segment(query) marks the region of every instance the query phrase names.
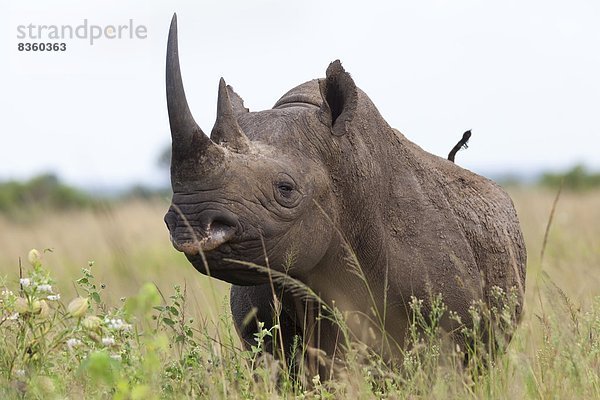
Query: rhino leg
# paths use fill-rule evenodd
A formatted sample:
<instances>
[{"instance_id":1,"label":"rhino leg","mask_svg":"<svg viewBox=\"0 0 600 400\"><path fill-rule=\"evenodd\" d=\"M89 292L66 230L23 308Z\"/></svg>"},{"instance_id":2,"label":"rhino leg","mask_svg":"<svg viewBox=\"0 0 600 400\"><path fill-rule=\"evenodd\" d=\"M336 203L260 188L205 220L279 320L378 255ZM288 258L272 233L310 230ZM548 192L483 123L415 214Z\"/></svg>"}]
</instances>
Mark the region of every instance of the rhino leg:
<instances>
[{"instance_id":1,"label":"rhino leg","mask_svg":"<svg viewBox=\"0 0 600 400\"><path fill-rule=\"evenodd\" d=\"M255 334L259 331L258 322L264 322L264 329L270 329L278 323L281 335L275 330L273 337L267 335L264 339L264 349L279 359L283 348L286 361L290 361L293 349L294 337L302 334L294 317L294 313L286 306L279 307L281 311L278 317L276 314L272 289L270 283L256 286L242 286L232 285L230 293L230 305L236 330L247 350L252 345L256 345L256 339Z\"/></svg>"}]
</instances>

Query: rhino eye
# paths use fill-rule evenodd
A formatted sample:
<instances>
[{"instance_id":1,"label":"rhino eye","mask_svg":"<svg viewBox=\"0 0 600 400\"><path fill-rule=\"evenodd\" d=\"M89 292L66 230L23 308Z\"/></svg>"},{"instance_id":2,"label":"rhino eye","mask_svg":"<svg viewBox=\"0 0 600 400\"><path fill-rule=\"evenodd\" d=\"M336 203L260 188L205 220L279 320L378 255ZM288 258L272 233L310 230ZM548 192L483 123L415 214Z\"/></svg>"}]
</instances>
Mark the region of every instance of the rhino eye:
<instances>
[{"instance_id":1,"label":"rhino eye","mask_svg":"<svg viewBox=\"0 0 600 400\"><path fill-rule=\"evenodd\" d=\"M276 201L282 206L286 208L294 208L301 202L302 196L292 178L285 174L280 174L279 178L273 183L274 195Z\"/></svg>"},{"instance_id":2,"label":"rhino eye","mask_svg":"<svg viewBox=\"0 0 600 400\"><path fill-rule=\"evenodd\" d=\"M277 184L277 189L282 196L287 198L291 197L294 188L292 184L286 182L282 182Z\"/></svg>"}]
</instances>

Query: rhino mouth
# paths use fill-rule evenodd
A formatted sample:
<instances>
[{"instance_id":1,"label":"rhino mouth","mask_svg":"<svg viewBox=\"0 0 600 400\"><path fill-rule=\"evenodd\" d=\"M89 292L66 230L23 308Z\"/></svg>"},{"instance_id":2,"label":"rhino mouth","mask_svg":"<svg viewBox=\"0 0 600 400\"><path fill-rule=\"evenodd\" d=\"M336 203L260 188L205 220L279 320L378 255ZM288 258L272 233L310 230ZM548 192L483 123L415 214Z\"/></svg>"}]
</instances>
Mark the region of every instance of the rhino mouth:
<instances>
[{"instance_id":1,"label":"rhino mouth","mask_svg":"<svg viewBox=\"0 0 600 400\"><path fill-rule=\"evenodd\" d=\"M165 216L165 222L169 230L171 243L175 249L183 253L193 266L201 273L238 285L254 285L266 282L265 277L260 273L245 266L228 262L227 259L241 259L245 261L261 263L264 252L260 234L252 235L239 221L234 214L221 209L206 209L201 211L185 209L180 206L173 206Z\"/></svg>"},{"instance_id":2,"label":"rhino mouth","mask_svg":"<svg viewBox=\"0 0 600 400\"><path fill-rule=\"evenodd\" d=\"M237 218L234 214L226 210L214 209L207 209L199 211L180 206L173 205L166 214L164 219L170 234L170 239L172 244L175 249L182 252L187 256L193 256L214 251L233 241L238 231L240 231L241 227Z\"/></svg>"},{"instance_id":3,"label":"rhino mouth","mask_svg":"<svg viewBox=\"0 0 600 400\"><path fill-rule=\"evenodd\" d=\"M185 255L195 269L201 273L209 276L235 285L246 286L251 286L261 284L268 283L270 278L268 273L262 271L258 271L245 265L241 265L235 262L231 262L231 260L221 254L220 248L212 252L205 253L206 257L202 258L199 254L195 255Z\"/></svg>"},{"instance_id":4,"label":"rhino mouth","mask_svg":"<svg viewBox=\"0 0 600 400\"><path fill-rule=\"evenodd\" d=\"M182 240L179 240L171 234L171 241L175 249L182 252L187 256L195 256L204 253L210 252L217 249L234 238L235 230L229 227L219 226L220 227L215 227L205 232L201 235L195 235L194 237Z\"/></svg>"},{"instance_id":5,"label":"rhino mouth","mask_svg":"<svg viewBox=\"0 0 600 400\"><path fill-rule=\"evenodd\" d=\"M235 239L230 231L217 230L209 235L183 242L179 242L171 238L174 247L183 253L194 268L203 274L237 285L254 285L268 283L269 275L230 260L238 260L261 265L262 247L254 245L261 242L257 239L245 238L241 241ZM252 254L248 254L248 249L253 249Z\"/></svg>"}]
</instances>

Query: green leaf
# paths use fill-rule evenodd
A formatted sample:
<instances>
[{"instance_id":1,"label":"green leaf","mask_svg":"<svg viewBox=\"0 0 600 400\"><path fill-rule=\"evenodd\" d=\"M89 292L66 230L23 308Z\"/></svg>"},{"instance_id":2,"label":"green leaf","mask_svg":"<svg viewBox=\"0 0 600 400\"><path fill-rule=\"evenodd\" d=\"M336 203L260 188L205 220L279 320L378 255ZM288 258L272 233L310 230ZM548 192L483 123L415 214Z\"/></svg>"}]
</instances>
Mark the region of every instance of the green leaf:
<instances>
[{"instance_id":1,"label":"green leaf","mask_svg":"<svg viewBox=\"0 0 600 400\"><path fill-rule=\"evenodd\" d=\"M104 351L94 351L85 359L81 365L81 367L86 374L95 382L102 382L111 385L113 385L118 375L120 364L114 360Z\"/></svg>"},{"instance_id":2,"label":"green leaf","mask_svg":"<svg viewBox=\"0 0 600 400\"><path fill-rule=\"evenodd\" d=\"M131 315L141 314L146 315L156 307L159 307L161 302L161 298L159 293L154 284L146 282L140 290L137 296L128 299L126 303L126 311Z\"/></svg>"},{"instance_id":3,"label":"green leaf","mask_svg":"<svg viewBox=\"0 0 600 400\"><path fill-rule=\"evenodd\" d=\"M99 304L101 301L101 300L100 296L98 292L93 292L89 294L95 302Z\"/></svg>"},{"instance_id":4,"label":"green leaf","mask_svg":"<svg viewBox=\"0 0 600 400\"><path fill-rule=\"evenodd\" d=\"M150 395L151 397L151 390L149 386L148 385L144 385L138 384L132 389L131 394L131 399L134 400L138 400L147 399Z\"/></svg>"}]
</instances>

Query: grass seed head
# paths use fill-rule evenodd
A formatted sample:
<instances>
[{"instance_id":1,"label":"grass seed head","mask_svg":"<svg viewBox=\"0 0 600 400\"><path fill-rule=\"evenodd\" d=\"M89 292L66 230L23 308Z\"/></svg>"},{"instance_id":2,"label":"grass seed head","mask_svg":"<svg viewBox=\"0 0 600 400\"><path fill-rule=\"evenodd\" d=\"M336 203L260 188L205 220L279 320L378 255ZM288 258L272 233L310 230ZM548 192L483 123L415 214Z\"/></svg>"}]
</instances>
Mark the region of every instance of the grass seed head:
<instances>
[{"instance_id":1,"label":"grass seed head","mask_svg":"<svg viewBox=\"0 0 600 400\"><path fill-rule=\"evenodd\" d=\"M20 314L25 314L30 311L29 310L29 305L28 300L22 297L20 297L16 299L14 307L16 312Z\"/></svg>"},{"instance_id":2,"label":"grass seed head","mask_svg":"<svg viewBox=\"0 0 600 400\"><path fill-rule=\"evenodd\" d=\"M67 307L67 311L71 316L76 318L80 318L84 316L88 309L89 301L87 297L78 297L71 301Z\"/></svg>"},{"instance_id":3,"label":"grass seed head","mask_svg":"<svg viewBox=\"0 0 600 400\"><path fill-rule=\"evenodd\" d=\"M36 267L40 265L40 261L41 257L39 251L36 249L31 249L28 254L28 260L30 264L34 267Z\"/></svg>"}]
</instances>

